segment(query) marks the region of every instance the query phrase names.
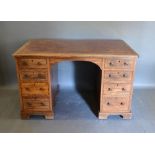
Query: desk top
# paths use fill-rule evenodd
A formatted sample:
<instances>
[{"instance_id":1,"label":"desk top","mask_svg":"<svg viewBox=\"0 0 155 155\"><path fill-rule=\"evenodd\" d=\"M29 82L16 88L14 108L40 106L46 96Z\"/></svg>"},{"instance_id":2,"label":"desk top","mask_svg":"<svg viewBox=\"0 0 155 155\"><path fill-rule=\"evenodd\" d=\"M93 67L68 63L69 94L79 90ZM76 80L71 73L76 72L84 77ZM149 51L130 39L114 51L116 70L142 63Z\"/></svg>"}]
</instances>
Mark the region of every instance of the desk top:
<instances>
[{"instance_id":1,"label":"desk top","mask_svg":"<svg viewBox=\"0 0 155 155\"><path fill-rule=\"evenodd\" d=\"M116 55L123 56L138 56L138 54L122 40L51 40L45 40L37 39L35 40L31 40L26 43L13 54L14 57L27 56L45 56L50 57L48 56L63 57L74 56L79 57L92 56L99 57Z\"/></svg>"}]
</instances>

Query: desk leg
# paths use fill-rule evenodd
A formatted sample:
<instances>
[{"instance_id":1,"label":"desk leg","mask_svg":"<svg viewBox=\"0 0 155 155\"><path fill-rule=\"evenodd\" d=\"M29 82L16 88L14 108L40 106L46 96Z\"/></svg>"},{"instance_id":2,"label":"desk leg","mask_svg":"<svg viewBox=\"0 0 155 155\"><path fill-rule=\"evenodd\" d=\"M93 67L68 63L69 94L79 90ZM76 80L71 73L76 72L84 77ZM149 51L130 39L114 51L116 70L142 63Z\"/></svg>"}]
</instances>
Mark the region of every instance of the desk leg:
<instances>
[{"instance_id":1,"label":"desk leg","mask_svg":"<svg viewBox=\"0 0 155 155\"><path fill-rule=\"evenodd\" d=\"M49 90L51 101L51 105L52 111L54 111L55 103L55 99L57 94L59 90L58 81L58 65L59 64L55 63L50 64L49 62L49 84L50 88L49 86L50 90ZM50 116L48 115L44 117L47 119L53 119L54 117L55 116Z\"/></svg>"}]
</instances>

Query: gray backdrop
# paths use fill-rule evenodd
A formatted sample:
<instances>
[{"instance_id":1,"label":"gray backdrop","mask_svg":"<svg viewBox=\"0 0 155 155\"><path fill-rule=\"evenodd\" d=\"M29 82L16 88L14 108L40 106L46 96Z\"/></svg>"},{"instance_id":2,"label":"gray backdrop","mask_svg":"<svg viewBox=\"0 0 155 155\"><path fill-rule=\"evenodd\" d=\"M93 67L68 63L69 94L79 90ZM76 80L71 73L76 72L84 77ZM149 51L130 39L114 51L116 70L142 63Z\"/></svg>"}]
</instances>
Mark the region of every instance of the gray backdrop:
<instances>
[{"instance_id":1,"label":"gray backdrop","mask_svg":"<svg viewBox=\"0 0 155 155\"><path fill-rule=\"evenodd\" d=\"M93 22L44 22L46 21L38 22L29 21L21 22L6 22L1 21L0 24L0 85L16 85L17 83L15 66L15 62L11 54L25 42L29 39L42 38L58 38L81 39L122 39L126 41L133 49L137 51L140 56L138 61L134 85L138 87L155 87L155 22ZM74 86L75 80L75 64L72 62L63 62L59 64L59 83L61 87ZM93 78L93 74L89 74L85 74L85 76L88 81ZM90 67L93 73L93 67L89 66L85 66L88 68ZM81 65L81 72L84 74L82 65ZM78 74L80 74L80 69L78 69Z\"/></svg>"}]
</instances>

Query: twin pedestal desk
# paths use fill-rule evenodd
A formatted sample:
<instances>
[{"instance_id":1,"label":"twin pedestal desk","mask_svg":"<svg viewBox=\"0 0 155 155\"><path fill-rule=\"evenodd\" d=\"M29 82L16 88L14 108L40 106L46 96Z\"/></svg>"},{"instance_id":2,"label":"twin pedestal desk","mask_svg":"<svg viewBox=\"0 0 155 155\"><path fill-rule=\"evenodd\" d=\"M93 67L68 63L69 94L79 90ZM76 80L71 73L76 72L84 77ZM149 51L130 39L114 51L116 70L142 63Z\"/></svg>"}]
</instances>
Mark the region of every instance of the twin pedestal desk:
<instances>
[{"instance_id":1,"label":"twin pedestal desk","mask_svg":"<svg viewBox=\"0 0 155 155\"><path fill-rule=\"evenodd\" d=\"M46 119L54 119L54 99L56 95L58 87L58 79L57 64L62 61L82 61L89 62L93 63L98 66L101 71L101 79L99 91L100 103L98 115L99 119L106 119L110 115L121 115L125 119L130 119L132 116L131 107L133 87L133 83L135 68L136 61L138 54L131 49L124 41L120 40L31 40L26 43L13 54L16 61L17 76L19 81L20 102L21 108L21 118L28 119L32 115L44 115ZM52 72L50 71L52 66Z\"/></svg>"}]
</instances>

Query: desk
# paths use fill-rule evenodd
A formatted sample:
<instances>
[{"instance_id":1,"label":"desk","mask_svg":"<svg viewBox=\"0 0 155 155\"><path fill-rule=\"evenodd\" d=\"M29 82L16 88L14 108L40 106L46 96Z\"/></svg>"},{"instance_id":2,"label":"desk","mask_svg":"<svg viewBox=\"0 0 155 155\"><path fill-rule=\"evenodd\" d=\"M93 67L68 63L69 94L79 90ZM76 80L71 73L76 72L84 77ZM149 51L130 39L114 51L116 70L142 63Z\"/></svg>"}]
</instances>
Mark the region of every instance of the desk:
<instances>
[{"instance_id":1,"label":"desk","mask_svg":"<svg viewBox=\"0 0 155 155\"><path fill-rule=\"evenodd\" d=\"M26 43L13 54L15 58L16 62L17 75L19 83L20 100L21 110L21 118L26 119L33 115L44 115L46 119L54 119L54 101L58 87L58 80L57 65L53 65L63 61L81 61L90 62L98 66L101 71L101 79L99 91L100 95L100 106L98 115L99 119L106 119L110 115L122 115L124 119L130 119L132 116L131 107L133 87L133 83L137 53L130 48L124 41L120 40L31 40ZM52 66L52 74L50 71Z\"/></svg>"}]
</instances>

